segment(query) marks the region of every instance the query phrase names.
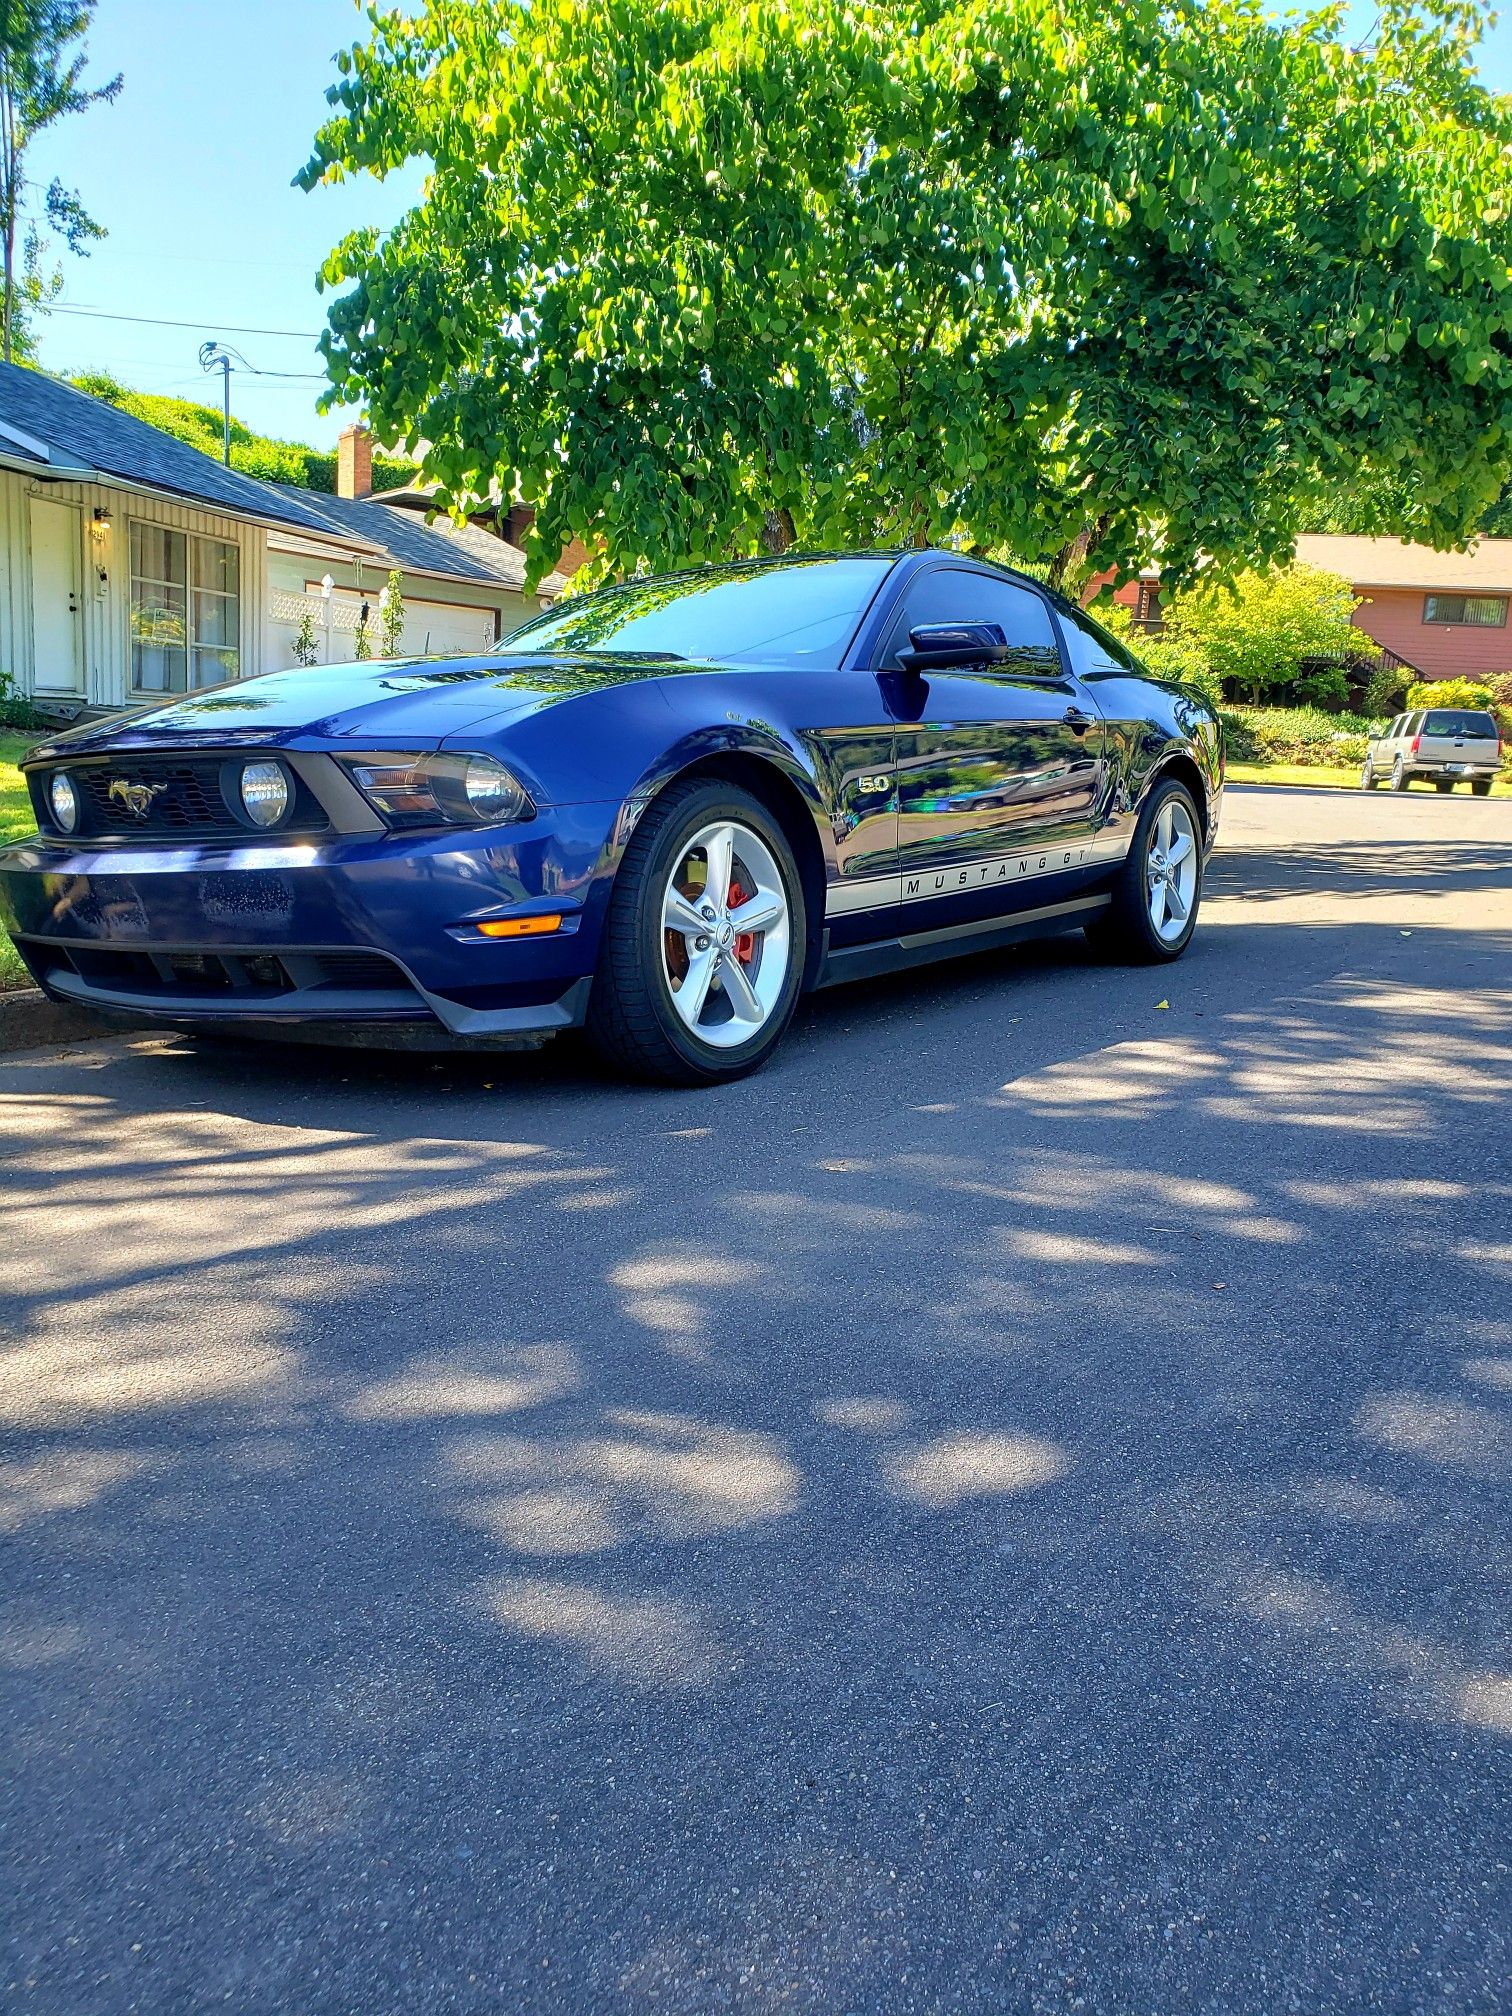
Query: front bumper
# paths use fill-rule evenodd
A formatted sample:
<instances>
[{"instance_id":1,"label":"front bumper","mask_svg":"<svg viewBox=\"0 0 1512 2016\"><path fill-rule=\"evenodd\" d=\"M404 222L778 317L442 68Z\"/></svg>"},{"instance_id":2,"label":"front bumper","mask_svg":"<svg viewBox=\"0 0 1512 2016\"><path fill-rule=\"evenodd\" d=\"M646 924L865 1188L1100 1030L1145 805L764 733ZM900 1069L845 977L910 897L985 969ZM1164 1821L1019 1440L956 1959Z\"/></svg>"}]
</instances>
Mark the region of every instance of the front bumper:
<instances>
[{"instance_id":1,"label":"front bumper","mask_svg":"<svg viewBox=\"0 0 1512 2016\"><path fill-rule=\"evenodd\" d=\"M283 1029L360 1027L495 1041L538 1037L574 1026L584 1018L607 880L602 867L615 807L581 805L513 827L416 835L347 835L311 841L145 845L68 842L41 835L0 850L0 917L38 983L55 998L168 1023ZM561 925L545 936L501 940L479 934L480 922L559 913Z\"/></svg>"}]
</instances>

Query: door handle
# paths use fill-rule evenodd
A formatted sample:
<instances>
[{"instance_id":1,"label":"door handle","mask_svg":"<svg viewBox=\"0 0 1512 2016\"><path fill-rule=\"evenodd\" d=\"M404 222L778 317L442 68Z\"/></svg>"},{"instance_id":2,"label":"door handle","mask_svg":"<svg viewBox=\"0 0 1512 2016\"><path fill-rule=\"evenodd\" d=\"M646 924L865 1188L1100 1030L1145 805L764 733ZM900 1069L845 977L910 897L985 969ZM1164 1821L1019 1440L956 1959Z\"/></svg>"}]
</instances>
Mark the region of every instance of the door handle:
<instances>
[{"instance_id":1,"label":"door handle","mask_svg":"<svg viewBox=\"0 0 1512 2016\"><path fill-rule=\"evenodd\" d=\"M1074 705L1066 707L1063 717L1064 722L1072 728L1075 733L1080 734L1094 724L1095 717Z\"/></svg>"}]
</instances>

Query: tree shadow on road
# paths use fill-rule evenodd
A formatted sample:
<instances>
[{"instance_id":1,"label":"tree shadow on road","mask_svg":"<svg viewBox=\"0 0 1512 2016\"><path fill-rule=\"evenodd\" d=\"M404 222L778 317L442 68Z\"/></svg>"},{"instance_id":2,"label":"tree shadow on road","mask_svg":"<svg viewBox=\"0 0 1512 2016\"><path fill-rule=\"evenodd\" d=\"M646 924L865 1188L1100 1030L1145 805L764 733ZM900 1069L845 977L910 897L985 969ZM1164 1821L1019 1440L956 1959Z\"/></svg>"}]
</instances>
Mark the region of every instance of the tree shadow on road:
<instances>
[{"instance_id":1,"label":"tree shadow on road","mask_svg":"<svg viewBox=\"0 0 1512 2016\"><path fill-rule=\"evenodd\" d=\"M1175 977L1109 973L1076 943L996 957L812 1003L775 1070L713 1096L616 1087L580 1058L425 1060L149 1045L19 1061L2 1072L10 1346L0 1370L0 1518L12 1545L3 1688L17 1742L10 1787L14 1945L41 2007L66 2007L87 1965L96 2009L154 2003L358 2008L393 1957L446 2007L710 2009L1269 2007L1267 1981L1313 2009L1420 2004L1434 1982L1461 2008L1504 1975L1504 1922L1485 1888L1508 1766L1509 1173L1485 1158L1512 1061L1487 935L1293 929L1255 922L1214 928Z\"/></svg>"}]
</instances>

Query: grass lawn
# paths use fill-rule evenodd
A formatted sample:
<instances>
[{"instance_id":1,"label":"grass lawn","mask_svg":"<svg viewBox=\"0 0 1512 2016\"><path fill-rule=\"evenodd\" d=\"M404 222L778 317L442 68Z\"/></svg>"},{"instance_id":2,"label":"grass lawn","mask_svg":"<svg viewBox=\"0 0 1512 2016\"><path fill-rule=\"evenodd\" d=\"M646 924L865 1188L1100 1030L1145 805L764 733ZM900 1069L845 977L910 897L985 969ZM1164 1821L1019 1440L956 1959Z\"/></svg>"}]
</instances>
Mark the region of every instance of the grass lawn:
<instances>
[{"instance_id":1,"label":"grass lawn","mask_svg":"<svg viewBox=\"0 0 1512 2016\"><path fill-rule=\"evenodd\" d=\"M1234 783L1358 790L1360 773L1358 768L1329 768L1306 765L1269 765L1229 761L1225 780ZM1494 782L1491 797L1512 797L1512 785L1502 776ZM1414 791L1432 793L1433 786L1416 782L1408 788ZM1458 796L1471 796L1469 785L1462 782L1455 787ZM1387 787L1383 780L1376 788L1383 793Z\"/></svg>"},{"instance_id":2,"label":"grass lawn","mask_svg":"<svg viewBox=\"0 0 1512 2016\"><path fill-rule=\"evenodd\" d=\"M24 752L38 739L37 735L0 731L0 844L37 830L29 798L17 767ZM0 930L0 990L31 986L31 981L8 937Z\"/></svg>"}]
</instances>

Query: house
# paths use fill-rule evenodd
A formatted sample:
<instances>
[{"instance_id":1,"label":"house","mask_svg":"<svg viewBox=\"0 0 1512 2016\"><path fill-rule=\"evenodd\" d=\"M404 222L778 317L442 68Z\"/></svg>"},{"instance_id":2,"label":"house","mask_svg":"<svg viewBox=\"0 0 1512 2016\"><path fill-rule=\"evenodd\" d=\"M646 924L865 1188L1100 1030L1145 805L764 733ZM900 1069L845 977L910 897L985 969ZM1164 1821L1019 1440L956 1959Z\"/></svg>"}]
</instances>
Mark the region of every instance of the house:
<instances>
[{"instance_id":1,"label":"house","mask_svg":"<svg viewBox=\"0 0 1512 2016\"><path fill-rule=\"evenodd\" d=\"M1512 670L1512 635L1509 631L1509 607L1512 603L1512 539L1480 538L1464 552L1447 552L1395 539L1345 535L1301 535L1296 542L1295 561L1345 577L1362 601L1351 620L1364 634L1362 652L1374 644L1391 660L1422 678L1482 677ZM1130 607L1139 626L1160 626L1160 571L1151 567L1116 592L1114 598ZM1094 592L1110 577L1103 575L1090 585Z\"/></svg>"},{"instance_id":2,"label":"house","mask_svg":"<svg viewBox=\"0 0 1512 2016\"><path fill-rule=\"evenodd\" d=\"M1426 678L1481 677L1512 670L1512 637L1507 626L1512 593L1512 539L1481 538L1465 552L1445 552L1395 539L1333 535L1304 535L1297 540L1296 560L1345 577L1364 601L1352 619L1374 642Z\"/></svg>"},{"instance_id":3,"label":"house","mask_svg":"<svg viewBox=\"0 0 1512 2016\"><path fill-rule=\"evenodd\" d=\"M321 520L332 536L330 543L294 527L268 532L269 641L274 665L293 664L293 641L306 615L311 619L322 663L352 657L354 632L364 615L376 644L378 599L391 568L401 571L405 616L401 647L406 652L445 654L484 651L559 594L567 583L559 572L547 576L529 596L525 591L525 559L518 546L478 521L458 526L445 517L426 522L433 503L428 485L378 493L372 491L372 441L365 427L348 427L339 439L336 494L315 493L284 484L268 486ZM368 554L353 554L353 540L365 543Z\"/></svg>"},{"instance_id":4,"label":"house","mask_svg":"<svg viewBox=\"0 0 1512 2016\"><path fill-rule=\"evenodd\" d=\"M244 476L122 411L34 370L0 364L0 669L45 712L62 717L121 707L290 664L302 615L313 613L320 657L350 657L363 602L375 602L390 570L399 569L406 603L405 650L480 650L540 608L564 583L554 576L526 597L522 554L483 526L426 525L424 497L391 504L371 497L332 497ZM361 480L360 442L343 455L353 490Z\"/></svg>"}]
</instances>

